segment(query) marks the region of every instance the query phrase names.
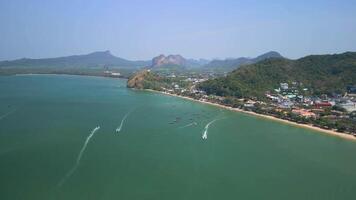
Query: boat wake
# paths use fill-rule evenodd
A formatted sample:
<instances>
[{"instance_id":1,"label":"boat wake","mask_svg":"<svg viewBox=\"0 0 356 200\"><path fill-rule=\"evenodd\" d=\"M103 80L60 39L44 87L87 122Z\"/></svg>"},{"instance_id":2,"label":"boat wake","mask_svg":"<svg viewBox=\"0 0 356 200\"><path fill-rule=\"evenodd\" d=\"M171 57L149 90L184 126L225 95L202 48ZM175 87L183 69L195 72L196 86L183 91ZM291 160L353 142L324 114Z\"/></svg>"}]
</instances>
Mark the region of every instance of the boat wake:
<instances>
[{"instance_id":1,"label":"boat wake","mask_svg":"<svg viewBox=\"0 0 356 200\"><path fill-rule=\"evenodd\" d=\"M90 134L86 139L84 144L78 156L75 164L71 170L66 174L62 180L58 183L58 187L62 186L66 181L67 179L71 177L71 176L77 168L79 165L82 157L89 142L93 136L100 128L100 126L97 126L92 130Z\"/></svg>"},{"instance_id":2,"label":"boat wake","mask_svg":"<svg viewBox=\"0 0 356 200\"><path fill-rule=\"evenodd\" d=\"M192 126L196 126L198 124L195 122L193 122L184 126L178 127L180 128L184 128Z\"/></svg>"},{"instance_id":3,"label":"boat wake","mask_svg":"<svg viewBox=\"0 0 356 200\"><path fill-rule=\"evenodd\" d=\"M5 118L9 115L15 112L17 109L14 109L0 116L0 120L4 119Z\"/></svg>"},{"instance_id":4,"label":"boat wake","mask_svg":"<svg viewBox=\"0 0 356 200\"><path fill-rule=\"evenodd\" d=\"M129 112L125 115L121 121L121 122L119 126L119 127L116 128L115 132L118 133L122 130L123 125L126 119L129 115L131 112L132 111Z\"/></svg>"},{"instance_id":5,"label":"boat wake","mask_svg":"<svg viewBox=\"0 0 356 200\"><path fill-rule=\"evenodd\" d=\"M222 120L220 119L215 119L211 121L205 126L204 131L202 135L202 139L205 140L208 138L208 130L210 125L219 120Z\"/></svg>"}]
</instances>

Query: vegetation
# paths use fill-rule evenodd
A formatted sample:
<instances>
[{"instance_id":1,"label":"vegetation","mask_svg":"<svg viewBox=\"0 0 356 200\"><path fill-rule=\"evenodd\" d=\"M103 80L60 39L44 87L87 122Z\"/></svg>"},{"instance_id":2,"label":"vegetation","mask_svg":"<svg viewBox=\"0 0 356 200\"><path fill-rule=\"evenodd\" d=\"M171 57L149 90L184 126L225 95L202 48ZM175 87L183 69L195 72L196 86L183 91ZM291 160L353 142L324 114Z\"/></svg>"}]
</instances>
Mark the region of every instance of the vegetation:
<instances>
[{"instance_id":1,"label":"vegetation","mask_svg":"<svg viewBox=\"0 0 356 200\"><path fill-rule=\"evenodd\" d=\"M199 88L205 91L209 94L213 94L221 96L250 97L255 97L262 98L265 92L279 87L279 83L284 82L291 82L295 81L301 83L312 90L314 94L330 94L334 92L339 93L345 92L347 85L356 85L356 53L348 52L347 53L331 55L315 55L309 56L296 60L291 60L283 58L273 58L261 61L255 64L247 65L243 66L224 77L209 80L198 85Z\"/></svg>"},{"instance_id":2,"label":"vegetation","mask_svg":"<svg viewBox=\"0 0 356 200\"><path fill-rule=\"evenodd\" d=\"M53 58L37 59L32 59L26 58L10 61L0 61L0 68L40 68L38 67L47 68L83 68L83 67L87 68L108 66L119 67L142 67L150 63L147 61L131 61L121 58L115 56L110 53L110 51L105 51L101 52L96 52L85 55L78 55L62 57Z\"/></svg>"},{"instance_id":3,"label":"vegetation","mask_svg":"<svg viewBox=\"0 0 356 200\"><path fill-rule=\"evenodd\" d=\"M142 89L147 89L158 90L158 91L162 90L162 87L166 87L168 86L170 82L169 79L159 76L147 70L143 70L130 77L127 83L127 86L131 88Z\"/></svg>"},{"instance_id":4,"label":"vegetation","mask_svg":"<svg viewBox=\"0 0 356 200\"><path fill-rule=\"evenodd\" d=\"M210 62L206 65L204 67L205 69L209 69L215 71L220 71L229 72L234 70L243 65L251 64L256 63L263 60L270 58L284 58L277 52L271 51L254 58L250 58L242 57L234 59L216 60L214 60Z\"/></svg>"},{"instance_id":5,"label":"vegetation","mask_svg":"<svg viewBox=\"0 0 356 200\"><path fill-rule=\"evenodd\" d=\"M134 71L145 66L149 64L149 61L131 61L117 57L113 55L108 51L102 52L96 52L85 55L80 55L61 57L55 58L35 59L31 59L25 58L17 60L9 61L0 61L0 75L26 74L30 73L45 74L68 74L83 75L104 76L108 76L104 72L109 70L121 73L123 77L127 77L135 72Z\"/></svg>"}]
</instances>

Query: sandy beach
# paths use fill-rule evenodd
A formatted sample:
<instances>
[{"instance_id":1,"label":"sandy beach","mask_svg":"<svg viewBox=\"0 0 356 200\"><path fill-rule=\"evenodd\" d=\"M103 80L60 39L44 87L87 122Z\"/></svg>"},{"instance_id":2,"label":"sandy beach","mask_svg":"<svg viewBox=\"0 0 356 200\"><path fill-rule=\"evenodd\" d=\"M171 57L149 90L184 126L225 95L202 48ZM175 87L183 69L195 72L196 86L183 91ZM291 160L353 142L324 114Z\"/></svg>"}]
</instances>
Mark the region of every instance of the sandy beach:
<instances>
[{"instance_id":1,"label":"sandy beach","mask_svg":"<svg viewBox=\"0 0 356 200\"><path fill-rule=\"evenodd\" d=\"M282 119L272 116L261 114L256 113L254 112L242 110L243 109L234 108L222 105L215 103L204 101L199 100L188 97L168 93L149 89L146 89L146 91L155 92L162 94L176 97L181 98L188 100L206 104L222 108L233 111L247 114L266 119L275 121L292 125L297 127L310 129L320 133L326 134L337 137L354 141L356 142L356 138L352 135L335 131L331 130L324 129L307 124L301 124L294 122Z\"/></svg>"}]
</instances>

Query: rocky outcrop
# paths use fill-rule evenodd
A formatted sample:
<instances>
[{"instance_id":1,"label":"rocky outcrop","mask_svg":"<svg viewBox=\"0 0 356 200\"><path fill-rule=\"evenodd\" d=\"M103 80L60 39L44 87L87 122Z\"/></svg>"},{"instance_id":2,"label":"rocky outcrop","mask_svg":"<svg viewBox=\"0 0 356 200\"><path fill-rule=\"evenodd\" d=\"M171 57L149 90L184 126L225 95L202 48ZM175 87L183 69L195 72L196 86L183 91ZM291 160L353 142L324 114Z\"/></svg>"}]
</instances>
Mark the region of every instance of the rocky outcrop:
<instances>
[{"instance_id":1,"label":"rocky outcrop","mask_svg":"<svg viewBox=\"0 0 356 200\"><path fill-rule=\"evenodd\" d=\"M161 55L152 59L152 63L151 67L156 67L172 65L181 66L185 66L187 61L186 60L185 58L180 55L171 55L167 56L163 55Z\"/></svg>"},{"instance_id":2,"label":"rocky outcrop","mask_svg":"<svg viewBox=\"0 0 356 200\"><path fill-rule=\"evenodd\" d=\"M150 73L149 70L143 70L139 72L133 75L133 76L129 78L127 83L127 87L132 88L142 89L144 88L144 84L143 83L145 79L149 74Z\"/></svg>"},{"instance_id":3,"label":"rocky outcrop","mask_svg":"<svg viewBox=\"0 0 356 200\"><path fill-rule=\"evenodd\" d=\"M158 76L157 74L153 73L149 70L143 70L138 72L128 79L127 86L127 87L131 88L142 89L152 89L159 90L162 88L161 87L165 86L164 82L161 81L163 81L162 77Z\"/></svg>"}]
</instances>

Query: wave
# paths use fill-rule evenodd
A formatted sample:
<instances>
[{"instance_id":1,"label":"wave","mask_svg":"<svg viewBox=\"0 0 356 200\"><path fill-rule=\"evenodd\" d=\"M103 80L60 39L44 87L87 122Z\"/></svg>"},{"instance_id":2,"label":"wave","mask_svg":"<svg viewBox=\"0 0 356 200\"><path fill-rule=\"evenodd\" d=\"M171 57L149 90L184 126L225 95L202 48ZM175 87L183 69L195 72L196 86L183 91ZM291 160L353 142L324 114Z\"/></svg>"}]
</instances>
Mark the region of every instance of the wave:
<instances>
[{"instance_id":1,"label":"wave","mask_svg":"<svg viewBox=\"0 0 356 200\"><path fill-rule=\"evenodd\" d=\"M193 122L184 126L178 127L181 128L185 128L190 126L194 126L192 125L196 126L197 124L197 122Z\"/></svg>"},{"instance_id":2,"label":"wave","mask_svg":"<svg viewBox=\"0 0 356 200\"><path fill-rule=\"evenodd\" d=\"M205 140L208 138L208 130L210 125L219 120L222 120L220 119L215 119L211 121L205 126L204 131L202 135L202 139Z\"/></svg>"},{"instance_id":3,"label":"wave","mask_svg":"<svg viewBox=\"0 0 356 200\"><path fill-rule=\"evenodd\" d=\"M93 136L100 128L100 126L98 126L93 129L88 137L87 137L83 146L81 149L76 161L75 165L73 167L64 177L58 184L58 187L62 186L66 181L67 179L71 177L71 176L77 168L79 165L82 157L89 142Z\"/></svg>"}]
</instances>

